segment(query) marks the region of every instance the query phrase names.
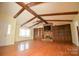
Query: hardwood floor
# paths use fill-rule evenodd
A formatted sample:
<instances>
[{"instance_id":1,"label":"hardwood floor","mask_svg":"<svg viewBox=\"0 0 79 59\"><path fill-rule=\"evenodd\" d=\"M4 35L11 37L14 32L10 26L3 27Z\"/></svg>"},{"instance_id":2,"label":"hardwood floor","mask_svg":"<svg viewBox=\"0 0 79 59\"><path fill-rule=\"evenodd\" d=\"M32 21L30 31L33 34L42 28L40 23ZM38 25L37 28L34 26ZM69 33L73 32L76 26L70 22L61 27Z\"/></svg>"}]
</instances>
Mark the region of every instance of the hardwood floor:
<instances>
[{"instance_id":1,"label":"hardwood floor","mask_svg":"<svg viewBox=\"0 0 79 59\"><path fill-rule=\"evenodd\" d=\"M4 47L0 47L0 55L3 56L79 56L79 48L72 44L68 43L52 42L42 41L37 41L33 40L35 41L29 41L19 42L14 45Z\"/></svg>"}]
</instances>

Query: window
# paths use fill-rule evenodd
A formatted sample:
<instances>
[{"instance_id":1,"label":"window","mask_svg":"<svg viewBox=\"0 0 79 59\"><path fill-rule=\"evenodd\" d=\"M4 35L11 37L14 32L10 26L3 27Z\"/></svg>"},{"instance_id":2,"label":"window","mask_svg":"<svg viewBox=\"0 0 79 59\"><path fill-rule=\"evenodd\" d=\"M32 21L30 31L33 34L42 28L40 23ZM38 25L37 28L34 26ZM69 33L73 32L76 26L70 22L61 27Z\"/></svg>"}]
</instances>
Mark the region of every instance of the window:
<instances>
[{"instance_id":1,"label":"window","mask_svg":"<svg viewBox=\"0 0 79 59\"><path fill-rule=\"evenodd\" d=\"M20 31L19 35L22 37L30 37L30 29L20 29Z\"/></svg>"},{"instance_id":2,"label":"window","mask_svg":"<svg viewBox=\"0 0 79 59\"><path fill-rule=\"evenodd\" d=\"M8 28L7 34L10 35L11 31L11 25L9 23Z\"/></svg>"}]
</instances>

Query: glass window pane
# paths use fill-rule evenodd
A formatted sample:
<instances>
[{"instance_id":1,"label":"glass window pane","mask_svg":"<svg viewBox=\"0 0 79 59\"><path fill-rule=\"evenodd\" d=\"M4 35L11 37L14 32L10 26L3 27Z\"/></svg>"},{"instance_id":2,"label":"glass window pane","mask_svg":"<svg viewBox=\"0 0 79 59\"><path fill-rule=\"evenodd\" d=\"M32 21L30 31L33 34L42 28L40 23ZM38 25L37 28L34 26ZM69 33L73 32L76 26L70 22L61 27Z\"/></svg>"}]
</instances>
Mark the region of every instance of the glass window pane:
<instances>
[{"instance_id":1,"label":"glass window pane","mask_svg":"<svg viewBox=\"0 0 79 59\"><path fill-rule=\"evenodd\" d=\"M30 37L30 29L20 29L20 31L19 36L26 37Z\"/></svg>"}]
</instances>

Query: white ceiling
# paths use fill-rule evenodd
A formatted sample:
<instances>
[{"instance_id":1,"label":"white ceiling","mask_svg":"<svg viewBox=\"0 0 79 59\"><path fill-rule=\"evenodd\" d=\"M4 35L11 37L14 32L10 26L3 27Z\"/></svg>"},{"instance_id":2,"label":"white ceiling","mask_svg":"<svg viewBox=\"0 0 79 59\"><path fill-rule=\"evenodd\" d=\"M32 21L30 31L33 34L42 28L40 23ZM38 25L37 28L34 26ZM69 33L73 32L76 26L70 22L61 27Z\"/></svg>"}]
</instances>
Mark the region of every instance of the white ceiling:
<instances>
[{"instance_id":1,"label":"white ceiling","mask_svg":"<svg viewBox=\"0 0 79 59\"><path fill-rule=\"evenodd\" d=\"M42 14L55 13L66 12L75 11L79 11L79 3L77 2L50 2L48 3L44 3L31 7L32 11L33 10L38 14ZM10 2L6 2L4 3L0 3L0 14L2 12L7 13L8 12L12 17L23 7L21 7L17 4L13 2L11 3L12 2L8 3ZM33 15L28 12L29 11L24 10L16 19L17 21L20 25L27 21L33 17L35 17ZM59 16L49 16L41 17L45 20L74 20L72 19L76 16L74 15L63 15ZM28 27L34 24L35 22L36 24L36 21L40 19L36 18L35 20L25 25L25 27ZM64 22L58 23L60 22L54 22L55 26L57 24L58 25L63 24L67 23L66 24L70 22ZM3 9L7 9L7 10L3 11ZM9 9L8 10L7 7L8 5ZM1 11L1 9L2 9L2 10Z\"/></svg>"}]
</instances>

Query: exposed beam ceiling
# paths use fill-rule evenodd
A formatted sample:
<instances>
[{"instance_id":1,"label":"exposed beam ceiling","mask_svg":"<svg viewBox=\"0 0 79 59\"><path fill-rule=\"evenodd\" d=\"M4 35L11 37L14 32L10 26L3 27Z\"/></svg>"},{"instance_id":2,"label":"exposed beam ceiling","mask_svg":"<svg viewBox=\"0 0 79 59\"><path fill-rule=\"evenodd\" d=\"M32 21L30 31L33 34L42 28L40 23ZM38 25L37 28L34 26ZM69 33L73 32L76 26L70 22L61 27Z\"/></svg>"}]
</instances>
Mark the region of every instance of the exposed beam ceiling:
<instances>
[{"instance_id":1,"label":"exposed beam ceiling","mask_svg":"<svg viewBox=\"0 0 79 59\"><path fill-rule=\"evenodd\" d=\"M37 5L41 3L44 3L42 2L32 2L27 4L22 2L18 2L16 3L22 7L22 9L13 17L15 18L21 14L24 10L26 10L32 14L33 16L34 14L34 17L27 21L22 24L21 27L35 19L36 17L41 20L35 22L37 23L29 27L32 27L36 25L38 25L38 24L43 22L47 24L47 23L51 21L52 22L72 22L72 20L58 20L60 19L56 20L57 19L53 20L49 20L51 19L45 20L41 17L44 16L54 16L67 15L75 15L79 13L78 11L71 11L67 12L69 11L65 12L54 13L44 14L38 14L29 7L31 7Z\"/></svg>"},{"instance_id":2,"label":"exposed beam ceiling","mask_svg":"<svg viewBox=\"0 0 79 59\"><path fill-rule=\"evenodd\" d=\"M47 20L45 21L57 22L72 22L72 20ZM40 21L36 21L39 22L40 22ZM43 21L41 21L41 22L42 22Z\"/></svg>"},{"instance_id":3,"label":"exposed beam ceiling","mask_svg":"<svg viewBox=\"0 0 79 59\"><path fill-rule=\"evenodd\" d=\"M44 14L38 15L41 16L51 16L62 15L71 15L78 14L78 11L73 11L71 12L66 12L56 13Z\"/></svg>"},{"instance_id":4,"label":"exposed beam ceiling","mask_svg":"<svg viewBox=\"0 0 79 59\"><path fill-rule=\"evenodd\" d=\"M61 15L67 15L78 14L78 11L74 11L72 12L67 12L57 13L45 14L39 15L42 16L51 16L54 15L52 16ZM58 22L63 21L71 22L71 20L46 20L49 21L60 21ZM34 18L32 19L30 19L29 22L28 21L22 24L21 26L22 26L28 23L33 20L34 19L36 19Z\"/></svg>"},{"instance_id":5,"label":"exposed beam ceiling","mask_svg":"<svg viewBox=\"0 0 79 59\"><path fill-rule=\"evenodd\" d=\"M49 23L42 18L30 8L24 3L22 2L16 2L17 4L24 8L33 15L38 18L45 23L47 24Z\"/></svg>"},{"instance_id":6,"label":"exposed beam ceiling","mask_svg":"<svg viewBox=\"0 0 79 59\"><path fill-rule=\"evenodd\" d=\"M30 22L31 21L37 17L34 17L29 20L25 22L21 25L21 27L26 24Z\"/></svg>"},{"instance_id":7,"label":"exposed beam ceiling","mask_svg":"<svg viewBox=\"0 0 79 59\"><path fill-rule=\"evenodd\" d=\"M45 21L57 22L72 22L72 20L47 20ZM29 27L30 28L31 28L39 24L40 23L42 23L42 21L37 21L37 23Z\"/></svg>"},{"instance_id":8,"label":"exposed beam ceiling","mask_svg":"<svg viewBox=\"0 0 79 59\"><path fill-rule=\"evenodd\" d=\"M30 7L43 3L45 2L32 2L30 3L26 4Z\"/></svg>"},{"instance_id":9,"label":"exposed beam ceiling","mask_svg":"<svg viewBox=\"0 0 79 59\"><path fill-rule=\"evenodd\" d=\"M43 22L41 21L38 22L28 28L31 28Z\"/></svg>"},{"instance_id":10,"label":"exposed beam ceiling","mask_svg":"<svg viewBox=\"0 0 79 59\"><path fill-rule=\"evenodd\" d=\"M35 6L44 2L33 2L26 4L26 5L30 7ZM18 17L25 9L26 8L23 8L19 10L14 16L14 18Z\"/></svg>"}]
</instances>

